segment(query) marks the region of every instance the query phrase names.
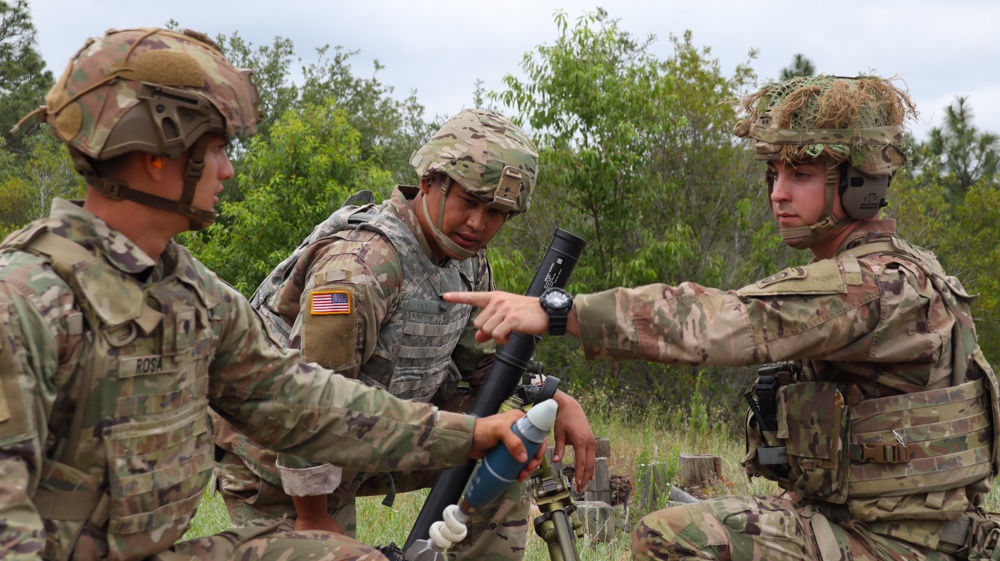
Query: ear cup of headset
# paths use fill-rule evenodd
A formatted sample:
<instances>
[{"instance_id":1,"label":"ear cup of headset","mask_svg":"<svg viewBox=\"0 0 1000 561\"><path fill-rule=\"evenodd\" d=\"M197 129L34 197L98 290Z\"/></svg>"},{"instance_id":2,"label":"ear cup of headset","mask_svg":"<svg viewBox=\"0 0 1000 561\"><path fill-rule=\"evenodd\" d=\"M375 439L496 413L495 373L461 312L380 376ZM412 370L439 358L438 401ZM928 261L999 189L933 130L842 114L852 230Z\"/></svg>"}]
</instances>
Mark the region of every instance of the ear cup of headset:
<instances>
[{"instance_id":1,"label":"ear cup of headset","mask_svg":"<svg viewBox=\"0 0 1000 561\"><path fill-rule=\"evenodd\" d=\"M841 169L839 189L842 205L846 214L851 218L857 220L867 219L876 217L882 207L887 206L886 198L887 190L890 180L890 176L876 177L867 176L851 166L845 166Z\"/></svg>"}]
</instances>

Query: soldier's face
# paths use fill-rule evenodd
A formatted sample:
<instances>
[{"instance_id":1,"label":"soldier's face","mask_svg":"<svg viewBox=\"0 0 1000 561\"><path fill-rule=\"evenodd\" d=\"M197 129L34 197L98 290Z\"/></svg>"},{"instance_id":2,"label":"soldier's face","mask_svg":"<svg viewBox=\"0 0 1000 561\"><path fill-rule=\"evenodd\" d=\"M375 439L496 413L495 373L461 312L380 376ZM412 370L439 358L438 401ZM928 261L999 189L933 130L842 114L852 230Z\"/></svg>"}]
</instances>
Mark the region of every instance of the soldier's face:
<instances>
[{"instance_id":1,"label":"soldier's face","mask_svg":"<svg viewBox=\"0 0 1000 561\"><path fill-rule=\"evenodd\" d=\"M227 143L223 135L212 135L205 157L205 166L201 177L197 185L193 205L197 208L203 210L214 210L219 201L218 195L223 191L223 182L233 177L234 171L226 150Z\"/></svg>"},{"instance_id":2,"label":"soldier's face","mask_svg":"<svg viewBox=\"0 0 1000 561\"><path fill-rule=\"evenodd\" d=\"M772 212L780 228L786 229L813 225L819 221L824 212L826 191L826 168L824 159L817 159L791 166L780 161L768 162L769 170L773 175L774 181L770 196ZM833 214L838 217L844 216L839 196L835 200Z\"/></svg>"},{"instance_id":3,"label":"soldier's face","mask_svg":"<svg viewBox=\"0 0 1000 561\"><path fill-rule=\"evenodd\" d=\"M431 216L423 217L421 212L421 225L435 252L457 260L463 258L453 254L445 248L438 247L426 223L425 218L440 226L442 233L462 248L472 252L478 251L490 241L506 220L507 213L491 208L483 201L465 191L458 182L453 182L447 193L442 224L437 215L440 208L440 179L436 179L432 185L421 181L421 189L427 200L427 209Z\"/></svg>"}]
</instances>

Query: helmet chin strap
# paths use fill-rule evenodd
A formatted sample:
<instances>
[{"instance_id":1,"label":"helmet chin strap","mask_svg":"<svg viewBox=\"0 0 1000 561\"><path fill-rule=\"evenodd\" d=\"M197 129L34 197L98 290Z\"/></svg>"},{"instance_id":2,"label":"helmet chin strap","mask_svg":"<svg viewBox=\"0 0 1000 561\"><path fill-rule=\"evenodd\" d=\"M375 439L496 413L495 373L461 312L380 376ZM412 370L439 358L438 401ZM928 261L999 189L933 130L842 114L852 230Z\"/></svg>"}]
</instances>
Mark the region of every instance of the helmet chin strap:
<instances>
[{"instance_id":1,"label":"helmet chin strap","mask_svg":"<svg viewBox=\"0 0 1000 561\"><path fill-rule=\"evenodd\" d=\"M441 193L436 226L431 217L427 207L426 196L421 193L421 207L425 217L426 222L429 226L432 234L439 245L443 248L455 255L461 260L468 259L476 255L476 252L470 251L460 246L449 238L442 232L445 207L447 193L452 183L452 178L449 176L443 176L441 183Z\"/></svg>"},{"instance_id":2,"label":"helmet chin strap","mask_svg":"<svg viewBox=\"0 0 1000 561\"><path fill-rule=\"evenodd\" d=\"M817 242L820 237L827 232L838 229L851 223L854 220L846 216L838 219L833 213L834 197L839 196L838 181L839 176L838 165L827 169L826 178L825 201L823 213L818 221L812 225L792 228L780 228L780 234L784 242L794 249L807 249ZM795 240L802 240L797 243L791 243Z\"/></svg>"},{"instance_id":3,"label":"helmet chin strap","mask_svg":"<svg viewBox=\"0 0 1000 561\"><path fill-rule=\"evenodd\" d=\"M203 229L215 221L218 216L216 212L197 208L192 205L198 183L202 175L204 167L204 159L210 140L209 135L203 135L191 148L184 176L184 183L181 200L176 201L131 188L125 182L101 177L87 157L73 147L68 147L77 171L86 178L88 183L95 187L102 195L115 200L129 200L145 206L177 213L189 218L189 229L195 231Z\"/></svg>"}]
</instances>

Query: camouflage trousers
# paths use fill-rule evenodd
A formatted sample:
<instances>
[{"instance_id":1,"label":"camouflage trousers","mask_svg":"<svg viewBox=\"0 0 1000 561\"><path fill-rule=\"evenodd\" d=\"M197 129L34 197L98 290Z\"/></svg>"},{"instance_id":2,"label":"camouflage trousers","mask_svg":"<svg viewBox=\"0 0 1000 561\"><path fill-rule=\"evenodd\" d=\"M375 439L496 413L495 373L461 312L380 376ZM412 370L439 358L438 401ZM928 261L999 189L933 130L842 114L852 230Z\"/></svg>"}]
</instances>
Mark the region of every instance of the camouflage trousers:
<instances>
[{"instance_id":1,"label":"camouflage trousers","mask_svg":"<svg viewBox=\"0 0 1000 561\"><path fill-rule=\"evenodd\" d=\"M948 561L959 558L874 533L862 523L852 520L835 523L814 507L801 505L788 498L737 496L713 499L654 512L641 519L632 534L632 554L634 560L684 560L775 561L808 560L829 561L852 560L875 561Z\"/></svg>"},{"instance_id":2,"label":"camouflage trousers","mask_svg":"<svg viewBox=\"0 0 1000 561\"><path fill-rule=\"evenodd\" d=\"M385 557L375 549L346 536L325 532L287 532L265 527L256 527L233 530L206 537L175 544L170 550L150 557L150 561L382 561L387 561Z\"/></svg>"},{"instance_id":3,"label":"camouflage trousers","mask_svg":"<svg viewBox=\"0 0 1000 561\"><path fill-rule=\"evenodd\" d=\"M452 559L492 561L518 561L523 559L530 525L528 520L531 497L524 485L516 484L490 505L476 513L467 524L469 535L464 541L450 548L448 557ZM225 473L225 477L219 477L217 485L222 495L234 528L276 526L282 530L293 530L296 512L290 497L283 492L280 487L263 480L251 471L237 455L226 451L217 461L217 473ZM388 494L393 486L399 493L430 487L439 471L417 471L404 473L380 474L356 476L352 484L344 485L328 498L328 512L349 537L356 537L357 516L355 502L357 496L379 496ZM344 473L345 479L355 474Z\"/></svg>"}]
</instances>

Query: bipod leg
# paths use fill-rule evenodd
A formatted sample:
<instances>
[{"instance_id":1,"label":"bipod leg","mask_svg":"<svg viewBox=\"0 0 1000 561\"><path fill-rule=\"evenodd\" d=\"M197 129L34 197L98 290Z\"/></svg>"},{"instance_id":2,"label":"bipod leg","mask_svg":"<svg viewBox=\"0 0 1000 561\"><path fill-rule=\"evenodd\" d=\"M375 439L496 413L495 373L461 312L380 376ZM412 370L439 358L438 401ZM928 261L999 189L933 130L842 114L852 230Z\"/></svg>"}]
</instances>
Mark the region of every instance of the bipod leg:
<instances>
[{"instance_id":1,"label":"bipod leg","mask_svg":"<svg viewBox=\"0 0 1000 561\"><path fill-rule=\"evenodd\" d=\"M583 537L582 526L578 519L569 484L564 474L556 470L546 458L529 479L529 485L536 503L542 514L534 519L535 532L546 542L551 561L578 561L580 557L576 545L576 540Z\"/></svg>"}]
</instances>

